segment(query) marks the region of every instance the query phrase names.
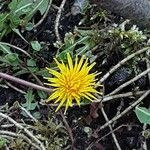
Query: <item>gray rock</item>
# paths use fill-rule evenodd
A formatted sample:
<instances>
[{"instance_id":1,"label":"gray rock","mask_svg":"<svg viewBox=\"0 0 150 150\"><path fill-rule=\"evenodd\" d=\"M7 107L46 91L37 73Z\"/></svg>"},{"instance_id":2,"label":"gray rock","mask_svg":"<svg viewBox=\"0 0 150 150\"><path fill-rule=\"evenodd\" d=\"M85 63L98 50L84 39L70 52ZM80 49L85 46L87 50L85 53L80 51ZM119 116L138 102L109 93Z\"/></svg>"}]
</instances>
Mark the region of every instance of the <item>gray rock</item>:
<instances>
[{"instance_id":1,"label":"gray rock","mask_svg":"<svg viewBox=\"0 0 150 150\"><path fill-rule=\"evenodd\" d=\"M136 24L141 27L145 27L150 28L150 0L92 0L94 4L95 3L98 4L101 8L105 9L123 17L126 19L132 20L130 21L135 24Z\"/></svg>"}]
</instances>

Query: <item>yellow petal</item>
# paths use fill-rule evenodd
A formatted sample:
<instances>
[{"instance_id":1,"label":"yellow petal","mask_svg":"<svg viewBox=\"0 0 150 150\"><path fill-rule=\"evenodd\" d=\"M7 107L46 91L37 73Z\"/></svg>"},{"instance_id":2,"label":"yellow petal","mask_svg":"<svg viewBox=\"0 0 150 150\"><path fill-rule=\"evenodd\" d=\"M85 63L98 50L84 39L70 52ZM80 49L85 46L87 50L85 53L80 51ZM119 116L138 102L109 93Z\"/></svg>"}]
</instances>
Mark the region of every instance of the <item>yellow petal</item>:
<instances>
[{"instance_id":1,"label":"yellow petal","mask_svg":"<svg viewBox=\"0 0 150 150\"><path fill-rule=\"evenodd\" d=\"M89 71L94 67L96 63L95 62L93 63L89 66L87 68L88 72Z\"/></svg>"},{"instance_id":2,"label":"yellow petal","mask_svg":"<svg viewBox=\"0 0 150 150\"><path fill-rule=\"evenodd\" d=\"M59 96L60 91L56 91L54 92L49 96L48 100L52 100L58 98L56 97L60 97Z\"/></svg>"},{"instance_id":3,"label":"yellow petal","mask_svg":"<svg viewBox=\"0 0 150 150\"><path fill-rule=\"evenodd\" d=\"M77 104L80 108L80 99L76 98L75 99Z\"/></svg>"},{"instance_id":4,"label":"yellow petal","mask_svg":"<svg viewBox=\"0 0 150 150\"><path fill-rule=\"evenodd\" d=\"M57 103L64 98L62 97L65 97L65 94L63 92L61 93L60 94L57 100L56 99L54 103Z\"/></svg>"},{"instance_id":5,"label":"yellow petal","mask_svg":"<svg viewBox=\"0 0 150 150\"><path fill-rule=\"evenodd\" d=\"M66 114L66 110L67 112L69 105L70 107L70 102L71 100L72 99L68 98L66 104L64 114Z\"/></svg>"},{"instance_id":6,"label":"yellow petal","mask_svg":"<svg viewBox=\"0 0 150 150\"><path fill-rule=\"evenodd\" d=\"M92 101L92 99L85 94L83 93L79 94L83 97L84 97L89 100Z\"/></svg>"},{"instance_id":7,"label":"yellow petal","mask_svg":"<svg viewBox=\"0 0 150 150\"><path fill-rule=\"evenodd\" d=\"M73 70L73 64L72 59L69 53L67 53L67 58L69 66L71 73Z\"/></svg>"},{"instance_id":8,"label":"yellow petal","mask_svg":"<svg viewBox=\"0 0 150 150\"><path fill-rule=\"evenodd\" d=\"M78 57L77 55L75 59L74 71L75 73L78 65Z\"/></svg>"},{"instance_id":9,"label":"yellow petal","mask_svg":"<svg viewBox=\"0 0 150 150\"><path fill-rule=\"evenodd\" d=\"M61 78L61 74L58 72L49 68L45 68L49 71L49 73L59 78Z\"/></svg>"},{"instance_id":10,"label":"yellow petal","mask_svg":"<svg viewBox=\"0 0 150 150\"><path fill-rule=\"evenodd\" d=\"M80 69L83 63L85 55L84 57L84 54L81 58L77 67L77 71L76 69L77 73Z\"/></svg>"},{"instance_id":11,"label":"yellow petal","mask_svg":"<svg viewBox=\"0 0 150 150\"><path fill-rule=\"evenodd\" d=\"M90 93L87 92L86 94L87 96L92 98L95 99L96 99L96 97Z\"/></svg>"},{"instance_id":12,"label":"yellow petal","mask_svg":"<svg viewBox=\"0 0 150 150\"><path fill-rule=\"evenodd\" d=\"M66 96L64 96L64 97L61 101L57 108L56 108L55 112L57 112L64 103L66 100Z\"/></svg>"}]
</instances>

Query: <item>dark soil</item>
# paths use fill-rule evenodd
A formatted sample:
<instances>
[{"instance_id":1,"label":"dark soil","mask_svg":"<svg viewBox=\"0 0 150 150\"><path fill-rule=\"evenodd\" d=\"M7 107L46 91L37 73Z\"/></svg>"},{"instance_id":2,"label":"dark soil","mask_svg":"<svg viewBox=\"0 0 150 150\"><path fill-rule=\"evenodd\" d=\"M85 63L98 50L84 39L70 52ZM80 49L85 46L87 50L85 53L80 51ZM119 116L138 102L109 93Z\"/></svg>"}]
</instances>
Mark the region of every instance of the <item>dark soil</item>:
<instances>
[{"instance_id":1,"label":"dark soil","mask_svg":"<svg viewBox=\"0 0 150 150\"><path fill-rule=\"evenodd\" d=\"M89 145L93 142L93 148L92 146L91 150L116 150L116 148L111 134L110 134L102 139L97 143L94 143L96 141L111 131L107 128L99 132L96 130L106 122L99 108L95 113L98 115L94 118L89 112L92 111L92 107L89 105L78 108L69 108L67 115L67 120L73 133L75 141L74 145L77 150L86 150ZM142 135L142 126L139 122L133 111L132 111L126 115L113 124L114 129L122 125L115 133L116 136L122 149L123 150L142 150L142 144L145 139ZM38 65L43 68L47 66L47 63L51 62L56 53L56 48L52 45L56 40L54 29L54 25L57 9L51 8L49 13L44 21L38 28L31 32L25 32L23 36L30 41L30 40L35 39L39 41L47 43L45 50L38 53L38 58L43 58L46 63L39 59L38 61ZM62 41L66 32L72 31L78 24L83 17L81 14L74 16L70 15L66 17L65 15L69 13L73 1L69 0L66 4L60 22L59 30ZM124 66L118 70L105 82L105 94L108 94L116 88L130 79L134 76L133 74L128 72L128 66ZM104 107L109 119L113 118L119 110L121 112L131 104L134 100L133 98L123 99L123 98L112 102L106 103ZM18 92L10 88L0 88L0 105L7 103L12 106L15 101L21 102L24 96ZM124 57L119 53L112 53L107 59L106 63L102 65L99 65L101 60L97 59L97 66L98 70L102 70L106 72L113 66L119 62ZM26 44L19 36L9 34L9 38L3 39L7 42L10 42L15 45L23 48L28 46ZM140 86L141 90L146 90L149 86L147 76L142 78L135 84ZM92 130L92 134L88 136L88 134L84 131L85 127L88 127ZM123 90L125 92L130 92L135 85L132 85ZM148 96L142 105L147 107L149 104L149 98ZM35 14L35 21L38 21L40 18L39 14ZM111 13L110 16L118 21L119 17L115 17ZM41 107L41 113L45 114L45 108ZM150 149L150 141L147 140L148 149ZM88 27L90 23L83 25ZM142 62L141 64L141 68L144 68ZM103 26L103 22L99 23ZM28 79L28 75L24 77ZM101 107L100 105L96 107Z\"/></svg>"}]
</instances>

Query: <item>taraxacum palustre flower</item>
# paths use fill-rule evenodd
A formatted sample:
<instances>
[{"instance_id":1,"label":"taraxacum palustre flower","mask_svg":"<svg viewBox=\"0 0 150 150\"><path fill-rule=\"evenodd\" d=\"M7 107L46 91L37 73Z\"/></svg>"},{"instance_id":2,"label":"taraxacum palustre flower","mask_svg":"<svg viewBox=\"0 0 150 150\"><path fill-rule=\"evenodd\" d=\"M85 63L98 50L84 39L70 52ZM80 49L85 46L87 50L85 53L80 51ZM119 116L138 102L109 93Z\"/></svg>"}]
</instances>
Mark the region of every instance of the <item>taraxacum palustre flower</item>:
<instances>
[{"instance_id":1,"label":"taraxacum palustre flower","mask_svg":"<svg viewBox=\"0 0 150 150\"><path fill-rule=\"evenodd\" d=\"M48 102L52 100L56 103L60 103L57 108L56 111L58 111L62 105L65 105L65 113L68 108L68 107L72 107L73 101L74 99L79 106L80 106L80 102L82 98L85 98L91 101L97 98L93 95L97 93L102 94L93 88L96 84L96 80L95 78L97 74L95 73L90 73L90 71L96 63L92 63L90 66L88 63L88 59L84 60L85 56L82 56L80 60L79 59L77 55L74 63L69 53L67 53L67 59L68 63L66 64L65 65L63 61L59 62L56 58L54 59L58 67L59 71L58 71L48 68L46 69L54 76L51 78L46 78L50 83L46 84L54 87L53 92L49 97L48 100Z\"/></svg>"}]
</instances>

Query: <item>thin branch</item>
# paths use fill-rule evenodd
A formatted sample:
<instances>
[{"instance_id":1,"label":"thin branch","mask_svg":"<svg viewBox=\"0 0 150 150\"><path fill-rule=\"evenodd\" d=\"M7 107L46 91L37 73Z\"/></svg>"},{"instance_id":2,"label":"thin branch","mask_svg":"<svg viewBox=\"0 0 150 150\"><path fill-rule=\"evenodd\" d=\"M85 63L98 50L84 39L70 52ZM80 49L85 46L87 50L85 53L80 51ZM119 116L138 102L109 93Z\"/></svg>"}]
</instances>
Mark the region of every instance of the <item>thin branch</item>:
<instances>
[{"instance_id":1,"label":"thin branch","mask_svg":"<svg viewBox=\"0 0 150 150\"><path fill-rule=\"evenodd\" d=\"M56 19L55 22L55 33L57 40L57 41L61 42L60 36L59 33L59 23L62 11L66 2L66 0L62 0L62 2L57 13Z\"/></svg>"},{"instance_id":2,"label":"thin branch","mask_svg":"<svg viewBox=\"0 0 150 150\"><path fill-rule=\"evenodd\" d=\"M136 91L134 92L129 92L121 94L119 94L108 96L104 96L104 99L102 101L104 104L104 102L108 102L108 101L121 98L132 97L141 95L145 93L147 91ZM97 100L96 102L100 102L102 100Z\"/></svg>"},{"instance_id":3,"label":"thin branch","mask_svg":"<svg viewBox=\"0 0 150 150\"><path fill-rule=\"evenodd\" d=\"M12 81L16 83L18 83L25 86L35 89L45 91L43 92L51 93L52 91L52 89L41 86L27 81L20 79L16 77L14 77L5 73L0 72L0 77L5 79L8 80Z\"/></svg>"},{"instance_id":4,"label":"thin branch","mask_svg":"<svg viewBox=\"0 0 150 150\"><path fill-rule=\"evenodd\" d=\"M122 117L124 115L137 105L146 97L150 94L150 90L147 91L136 101L128 107L121 113L117 116L116 116L102 126L98 129L99 131L105 128L111 124L115 121Z\"/></svg>"},{"instance_id":5,"label":"thin branch","mask_svg":"<svg viewBox=\"0 0 150 150\"><path fill-rule=\"evenodd\" d=\"M18 128L26 133L30 138L36 142L41 149L42 150L46 150L44 146L31 132L27 129L18 123L13 119L7 115L0 112L0 117L1 117L8 120L12 123Z\"/></svg>"},{"instance_id":6,"label":"thin branch","mask_svg":"<svg viewBox=\"0 0 150 150\"><path fill-rule=\"evenodd\" d=\"M107 95L109 96L117 93L124 88L134 82L139 79L143 76L150 72L150 68L148 68L148 69L138 75L132 79L121 85L116 89L109 94Z\"/></svg>"},{"instance_id":7,"label":"thin branch","mask_svg":"<svg viewBox=\"0 0 150 150\"><path fill-rule=\"evenodd\" d=\"M143 150L148 150L146 139L143 141L143 147L142 145ZM147 126L147 124L143 124L143 130L142 135L144 138L144 131L146 130Z\"/></svg>"},{"instance_id":8,"label":"thin branch","mask_svg":"<svg viewBox=\"0 0 150 150\"><path fill-rule=\"evenodd\" d=\"M27 114L34 122L38 122L38 120L34 117L33 117L31 113L23 107L19 105L19 108Z\"/></svg>"},{"instance_id":9,"label":"thin branch","mask_svg":"<svg viewBox=\"0 0 150 150\"><path fill-rule=\"evenodd\" d=\"M121 66L131 59L137 55L138 55L148 50L150 50L150 47L145 47L147 48L144 48L140 50L139 50L136 52L128 56L121 61L111 69L109 69L111 70L107 72L100 80L99 82L98 80L98 84L103 82L114 72Z\"/></svg>"},{"instance_id":10,"label":"thin branch","mask_svg":"<svg viewBox=\"0 0 150 150\"><path fill-rule=\"evenodd\" d=\"M43 86L44 85L36 75L31 71L27 68L31 74L35 79L40 86Z\"/></svg>"},{"instance_id":11,"label":"thin branch","mask_svg":"<svg viewBox=\"0 0 150 150\"><path fill-rule=\"evenodd\" d=\"M91 148L92 146L93 148L94 143L98 143L102 140L104 139L111 134L116 131L123 127L133 126L134 127L136 125L130 125L126 124L128 125L121 125L116 128L103 136L98 139L94 142L91 143L86 150L90 150Z\"/></svg>"},{"instance_id":12,"label":"thin branch","mask_svg":"<svg viewBox=\"0 0 150 150\"><path fill-rule=\"evenodd\" d=\"M22 94L26 94L27 93L22 90L16 87L10 83L6 81L5 82L6 84L13 89Z\"/></svg>"},{"instance_id":13,"label":"thin branch","mask_svg":"<svg viewBox=\"0 0 150 150\"><path fill-rule=\"evenodd\" d=\"M18 137L22 139L34 147L39 150L41 150L40 147L35 144L26 136L22 134L18 134L13 132L2 130L0 130L0 136L3 135L5 135L11 137Z\"/></svg>"},{"instance_id":14,"label":"thin branch","mask_svg":"<svg viewBox=\"0 0 150 150\"><path fill-rule=\"evenodd\" d=\"M121 94L119 94L108 96L104 96L103 99L97 99L93 101L93 103L97 103L102 102L104 103L115 99L124 98L128 97L139 96L145 93L147 91L138 91L136 92L129 92ZM40 102L41 105L47 105L53 107L58 107L59 104L50 103L48 104L44 102ZM89 103L85 103L81 102L80 104L81 106L90 105L91 103L92 102ZM73 106L79 106L75 103L73 103ZM66 105L61 105L64 106Z\"/></svg>"},{"instance_id":15,"label":"thin branch","mask_svg":"<svg viewBox=\"0 0 150 150\"><path fill-rule=\"evenodd\" d=\"M74 140L71 128L70 127L62 111L60 109L60 114L62 118L68 132L71 139L72 145L72 149L74 149Z\"/></svg>"},{"instance_id":16,"label":"thin branch","mask_svg":"<svg viewBox=\"0 0 150 150\"><path fill-rule=\"evenodd\" d=\"M121 150L121 148L119 144L115 134L113 133L115 132L112 132L112 136L115 144L118 150ZM101 111L107 123L108 121L109 123L109 120L106 113L105 112L104 108L102 107L101 106ZM111 124L109 124L110 131L113 131Z\"/></svg>"},{"instance_id":17,"label":"thin branch","mask_svg":"<svg viewBox=\"0 0 150 150\"><path fill-rule=\"evenodd\" d=\"M150 61L147 57L146 59L147 69L150 68ZM148 73L148 78L149 84L150 86L150 73Z\"/></svg>"},{"instance_id":18,"label":"thin branch","mask_svg":"<svg viewBox=\"0 0 150 150\"><path fill-rule=\"evenodd\" d=\"M31 55L24 50L14 45L8 43L2 42L0 42L1 45L6 45L10 47L14 48L20 51L29 57L31 57Z\"/></svg>"},{"instance_id":19,"label":"thin branch","mask_svg":"<svg viewBox=\"0 0 150 150\"><path fill-rule=\"evenodd\" d=\"M49 0L49 3L45 12L45 13L38 23L33 26L33 28L36 28L43 22L47 15L50 9L52 2L52 0Z\"/></svg>"}]
</instances>

